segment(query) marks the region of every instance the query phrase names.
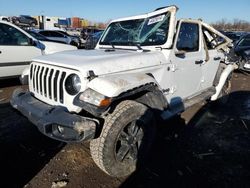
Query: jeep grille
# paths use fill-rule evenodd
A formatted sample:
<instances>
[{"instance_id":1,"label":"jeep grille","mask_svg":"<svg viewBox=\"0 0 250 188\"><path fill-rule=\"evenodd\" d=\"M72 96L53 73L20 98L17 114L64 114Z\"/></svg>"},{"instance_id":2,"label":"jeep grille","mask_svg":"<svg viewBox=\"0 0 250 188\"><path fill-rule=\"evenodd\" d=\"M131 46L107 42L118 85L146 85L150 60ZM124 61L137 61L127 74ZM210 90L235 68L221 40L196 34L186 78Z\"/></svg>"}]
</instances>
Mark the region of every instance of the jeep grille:
<instances>
[{"instance_id":1,"label":"jeep grille","mask_svg":"<svg viewBox=\"0 0 250 188\"><path fill-rule=\"evenodd\" d=\"M35 64L31 64L30 71L30 84L33 88L33 92L37 93L49 99L63 104L64 103L64 99L63 84L66 76L66 72L60 70L55 67L50 67L43 65Z\"/></svg>"}]
</instances>

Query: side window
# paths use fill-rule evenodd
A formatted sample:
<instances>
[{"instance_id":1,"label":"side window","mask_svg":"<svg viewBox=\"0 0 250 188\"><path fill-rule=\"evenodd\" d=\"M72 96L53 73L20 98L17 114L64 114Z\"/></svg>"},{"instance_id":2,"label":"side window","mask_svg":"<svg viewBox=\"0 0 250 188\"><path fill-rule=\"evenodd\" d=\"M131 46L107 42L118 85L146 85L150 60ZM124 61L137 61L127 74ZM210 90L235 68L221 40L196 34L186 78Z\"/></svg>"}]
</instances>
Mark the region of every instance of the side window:
<instances>
[{"instance_id":1,"label":"side window","mask_svg":"<svg viewBox=\"0 0 250 188\"><path fill-rule=\"evenodd\" d=\"M62 37L60 38L64 37L64 35L58 32L50 32L50 36L53 37Z\"/></svg>"},{"instance_id":2,"label":"side window","mask_svg":"<svg viewBox=\"0 0 250 188\"><path fill-rule=\"evenodd\" d=\"M17 29L11 26L5 24L1 24L0 22L0 45L13 45L24 46L29 45L29 38L23 33Z\"/></svg>"},{"instance_id":3,"label":"side window","mask_svg":"<svg viewBox=\"0 0 250 188\"><path fill-rule=\"evenodd\" d=\"M46 31L40 31L39 33L46 37L50 37L50 32Z\"/></svg>"},{"instance_id":4,"label":"side window","mask_svg":"<svg viewBox=\"0 0 250 188\"><path fill-rule=\"evenodd\" d=\"M187 52L194 52L199 50L199 25L194 23L181 23L180 29L177 41L177 45L176 46L178 50L183 50Z\"/></svg>"},{"instance_id":5,"label":"side window","mask_svg":"<svg viewBox=\"0 0 250 188\"><path fill-rule=\"evenodd\" d=\"M214 49L219 45L225 42L226 42L224 38L219 36L211 31L205 27L203 25L202 29L203 35L208 49L210 50Z\"/></svg>"},{"instance_id":6,"label":"side window","mask_svg":"<svg viewBox=\"0 0 250 188\"><path fill-rule=\"evenodd\" d=\"M214 49L216 45L215 42L214 38L211 32L205 28L203 26L202 29L203 34L207 47L209 50Z\"/></svg>"}]
</instances>

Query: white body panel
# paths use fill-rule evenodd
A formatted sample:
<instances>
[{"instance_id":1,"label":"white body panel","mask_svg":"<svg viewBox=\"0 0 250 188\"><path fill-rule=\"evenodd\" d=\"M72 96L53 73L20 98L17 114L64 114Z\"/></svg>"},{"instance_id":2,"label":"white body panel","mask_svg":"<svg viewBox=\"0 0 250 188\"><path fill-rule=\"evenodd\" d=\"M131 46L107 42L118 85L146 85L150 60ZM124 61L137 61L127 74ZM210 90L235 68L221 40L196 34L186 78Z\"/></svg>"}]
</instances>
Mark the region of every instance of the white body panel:
<instances>
[{"instance_id":1,"label":"white body panel","mask_svg":"<svg viewBox=\"0 0 250 188\"><path fill-rule=\"evenodd\" d=\"M22 33L28 37L26 38L28 38L33 41L33 45L1 45L0 43L0 78L9 77L14 76L21 75L23 70L26 68L33 58L41 55L54 53L66 50L76 50L77 48L73 46L69 45L52 42L40 42L38 41L26 32L24 31L20 28L10 23L0 21L0 24L4 24L8 26L9 27L17 29L20 33Z\"/></svg>"},{"instance_id":2,"label":"white body panel","mask_svg":"<svg viewBox=\"0 0 250 188\"><path fill-rule=\"evenodd\" d=\"M0 53L0 78L3 77L8 77L12 76L21 75L25 67L27 67L32 58L36 57L41 55L41 50L32 46L0 46L1 55ZM1 65L5 65L3 66L1 66Z\"/></svg>"},{"instance_id":3,"label":"white body panel","mask_svg":"<svg viewBox=\"0 0 250 188\"><path fill-rule=\"evenodd\" d=\"M130 90L132 88L136 88L143 85L151 83L156 83L155 79L145 74L124 74L122 75L117 75L101 78L97 78L87 84L87 87L92 89L108 97L116 97L122 93L122 92Z\"/></svg>"},{"instance_id":4,"label":"white body panel","mask_svg":"<svg viewBox=\"0 0 250 188\"><path fill-rule=\"evenodd\" d=\"M71 40L71 38L69 37L45 37L51 40L62 42L67 43L65 44L70 44Z\"/></svg>"},{"instance_id":5,"label":"white body panel","mask_svg":"<svg viewBox=\"0 0 250 188\"><path fill-rule=\"evenodd\" d=\"M52 54L58 52L72 50L77 50L77 48L75 46L64 44L53 42L42 41L41 43L45 45L44 53L47 54Z\"/></svg>"}]
</instances>

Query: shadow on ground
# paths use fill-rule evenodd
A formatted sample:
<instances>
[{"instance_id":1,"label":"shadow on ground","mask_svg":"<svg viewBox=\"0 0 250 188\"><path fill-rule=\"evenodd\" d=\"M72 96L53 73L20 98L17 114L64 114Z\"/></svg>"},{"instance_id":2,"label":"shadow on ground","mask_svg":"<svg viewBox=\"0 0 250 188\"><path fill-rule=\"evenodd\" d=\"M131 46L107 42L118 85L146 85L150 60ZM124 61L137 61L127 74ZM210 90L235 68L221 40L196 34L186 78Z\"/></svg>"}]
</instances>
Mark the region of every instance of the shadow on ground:
<instances>
[{"instance_id":1,"label":"shadow on ground","mask_svg":"<svg viewBox=\"0 0 250 188\"><path fill-rule=\"evenodd\" d=\"M19 78L10 78L8 79L4 79L0 80L0 88L2 88L14 86L20 85L20 82Z\"/></svg>"},{"instance_id":2,"label":"shadow on ground","mask_svg":"<svg viewBox=\"0 0 250 188\"><path fill-rule=\"evenodd\" d=\"M250 92L246 91L241 92L235 92L230 95L228 103L224 105L215 106L211 104L205 105L191 120L187 125L183 119L177 118L173 119L169 122L163 122L160 133L156 142L151 156L149 162L145 164L133 174L125 180L121 186L122 188L129 187L250 187Z\"/></svg>"},{"instance_id":3,"label":"shadow on ground","mask_svg":"<svg viewBox=\"0 0 250 188\"><path fill-rule=\"evenodd\" d=\"M22 187L32 179L48 162L64 145L60 142L57 142L46 137L39 133L37 129L25 118L15 110L11 107L9 103L0 104L0 187L9 187L13 188L18 187Z\"/></svg>"}]
</instances>

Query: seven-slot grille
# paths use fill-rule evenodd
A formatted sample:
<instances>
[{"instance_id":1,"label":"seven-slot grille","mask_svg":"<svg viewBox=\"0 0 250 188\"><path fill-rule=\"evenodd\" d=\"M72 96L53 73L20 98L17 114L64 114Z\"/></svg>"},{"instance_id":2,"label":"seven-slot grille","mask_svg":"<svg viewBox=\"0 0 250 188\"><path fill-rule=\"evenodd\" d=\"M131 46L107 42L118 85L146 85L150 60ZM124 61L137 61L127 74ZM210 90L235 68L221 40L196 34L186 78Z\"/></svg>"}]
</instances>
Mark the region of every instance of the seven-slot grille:
<instances>
[{"instance_id":1,"label":"seven-slot grille","mask_svg":"<svg viewBox=\"0 0 250 188\"><path fill-rule=\"evenodd\" d=\"M63 87L64 81L66 77L66 72L56 67L53 67L41 64L32 63L30 67L30 85L33 91L34 92L46 98L59 103L63 104L64 102L64 94Z\"/></svg>"}]
</instances>

